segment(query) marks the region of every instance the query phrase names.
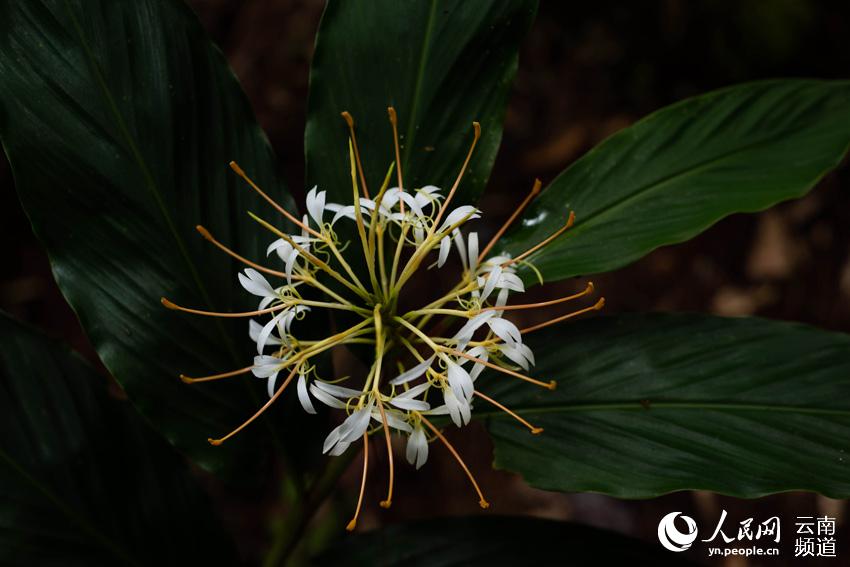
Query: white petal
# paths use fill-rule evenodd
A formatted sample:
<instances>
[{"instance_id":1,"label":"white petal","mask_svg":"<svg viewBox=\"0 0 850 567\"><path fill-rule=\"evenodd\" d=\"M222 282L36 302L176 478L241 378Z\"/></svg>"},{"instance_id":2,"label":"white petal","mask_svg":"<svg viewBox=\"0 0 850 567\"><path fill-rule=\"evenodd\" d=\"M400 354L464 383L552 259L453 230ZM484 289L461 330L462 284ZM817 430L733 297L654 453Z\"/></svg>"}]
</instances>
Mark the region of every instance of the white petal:
<instances>
[{"instance_id":1,"label":"white petal","mask_svg":"<svg viewBox=\"0 0 850 567\"><path fill-rule=\"evenodd\" d=\"M469 269L473 272L475 272L478 263L479 247L478 237L477 232L471 232L467 237L468 252L469 260Z\"/></svg>"},{"instance_id":2,"label":"white petal","mask_svg":"<svg viewBox=\"0 0 850 567\"><path fill-rule=\"evenodd\" d=\"M477 209L473 206L465 205L458 207L448 214L438 231L441 232L462 221L465 217L469 217L467 220L479 217Z\"/></svg>"},{"instance_id":3,"label":"white petal","mask_svg":"<svg viewBox=\"0 0 850 567\"><path fill-rule=\"evenodd\" d=\"M505 271L499 279L497 287L502 288L509 289L513 291L521 293L525 291L524 286L521 279L514 274Z\"/></svg>"},{"instance_id":4,"label":"white petal","mask_svg":"<svg viewBox=\"0 0 850 567\"><path fill-rule=\"evenodd\" d=\"M487 276L487 277L481 300L482 302L486 300L495 288L501 276L502 272L501 266L496 266Z\"/></svg>"},{"instance_id":5,"label":"white petal","mask_svg":"<svg viewBox=\"0 0 850 567\"><path fill-rule=\"evenodd\" d=\"M309 214L315 222L317 226L321 229L323 222L323 212L325 208L326 192L324 191L317 192L317 186L315 186L307 193L306 206Z\"/></svg>"},{"instance_id":6,"label":"white petal","mask_svg":"<svg viewBox=\"0 0 850 567\"><path fill-rule=\"evenodd\" d=\"M329 394L338 398L343 398L347 399L362 396L362 391L327 383L320 380L315 381L316 386Z\"/></svg>"},{"instance_id":7,"label":"white petal","mask_svg":"<svg viewBox=\"0 0 850 567\"><path fill-rule=\"evenodd\" d=\"M428 442L422 427L416 427L409 436L406 451L406 456L409 463L419 469L426 462L428 455Z\"/></svg>"},{"instance_id":8,"label":"white petal","mask_svg":"<svg viewBox=\"0 0 850 567\"><path fill-rule=\"evenodd\" d=\"M307 382L304 374L300 374L297 384L297 392L300 403L305 411L310 414L316 414L316 411L309 396L307 388Z\"/></svg>"},{"instance_id":9,"label":"white petal","mask_svg":"<svg viewBox=\"0 0 850 567\"><path fill-rule=\"evenodd\" d=\"M466 400L471 400L474 390L474 386L471 378L468 372L459 365L454 363L448 363L447 375L450 386L458 398L463 398Z\"/></svg>"},{"instance_id":10,"label":"white petal","mask_svg":"<svg viewBox=\"0 0 850 567\"><path fill-rule=\"evenodd\" d=\"M384 415L386 416L387 425L392 428L408 433L412 431L412 427L405 421L394 414L394 412L387 410ZM372 410L372 419L379 423L383 424L383 418L379 410Z\"/></svg>"},{"instance_id":11,"label":"white petal","mask_svg":"<svg viewBox=\"0 0 850 567\"><path fill-rule=\"evenodd\" d=\"M433 355L427 359L389 381L389 385L399 385L416 379L423 375L433 362L436 355Z\"/></svg>"},{"instance_id":12,"label":"white petal","mask_svg":"<svg viewBox=\"0 0 850 567\"><path fill-rule=\"evenodd\" d=\"M467 252L466 248L461 231L458 228L452 231L453 240L461 260L464 269L468 269L468 263Z\"/></svg>"},{"instance_id":13,"label":"white petal","mask_svg":"<svg viewBox=\"0 0 850 567\"><path fill-rule=\"evenodd\" d=\"M463 350L468 342L471 340L475 332L490 319L496 315L496 311L485 311L468 320L454 336L453 338L457 340L460 349Z\"/></svg>"},{"instance_id":14,"label":"white petal","mask_svg":"<svg viewBox=\"0 0 850 567\"><path fill-rule=\"evenodd\" d=\"M272 375L268 377L267 386L267 391L269 398L273 397L274 393L274 389L277 377L279 373L277 370Z\"/></svg>"},{"instance_id":15,"label":"white petal","mask_svg":"<svg viewBox=\"0 0 850 567\"><path fill-rule=\"evenodd\" d=\"M522 340L520 332L516 325L511 322L501 318L491 318L487 322L493 332L506 343L511 344L521 343Z\"/></svg>"},{"instance_id":16,"label":"white petal","mask_svg":"<svg viewBox=\"0 0 850 567\"><path fill-rule=\"evenodd\" d=\"M282 360L276 357L264 355L259 355L254 357L254 366L252 369L252 373L259 378L267 378L273 373L279 371L280 366L283 362Z\"/></svg>"},{"instance_id":17,"label":"white petal","mask_svg":"<svg viewBox=\"0 0 850 567\"><path fill-rule=\"evenodd\" d=\"M419 411L425 411L430 409L430 404L424 401L407 398L401 398L397 397L390 400L390 404L401 409Z\"/></svg>"},{"instance_id":18,"label":"white petal","mask_svg":"<svg viewBox=\"0 0 850 567\"><path fill-rule=\"evenodd\" d=\"M315 386L315 382L309 386L309 392L317 399L328 406L337 409L346 409L346 404Z\"/></svg>"},{"instance_id":19,"label":"white petal","mask_svg":"<svg viewBox=\"0 0 850 567\"><path fill-rule=\"evenodd\" d=\"M428 381L413 387L408 390L401 393L396 396L396 398L409 398L415 398L426 391L433 386Z\"/></svg>"},{"instance_id":20,"label":"white petal","mask_svg":"<svg viewBox=\"0 0 850 567\"><path fill-rule=\"evenodd\" d=\"M441 239L437 265L438 267L442 267L447 260L451 245L451 240L448 236Z\"/></svg>"},{"instance_id":21,"label":"white petal","mask_svg":"<svg viewBox=\"0 0 850 567\"><path fill-rule=\"evenodd\" d=\"M241 285L249 292L260 297L276 297L276 294L271 286L264 276L252 268L245 268L245 274L239 273L238 276Z\"/></svg>"},{"instance_id":22,"label":"white petal","mask_svg":"<svg viewBox=\"0 0 850 567\"><path fill-rule=\"evenodd\" d=\"M374 403L371 400L366 406L352 413L346 419L341 425L340 434L340 440L345 441L350 443L358 439L364 434L367 429L369 424Z\"/></svg>"},{"instance_id":23,"label":"white petal","mask_svg":"<svg viewBox=\"0 0 850 567\"><path fill-rule=\"evenodd\" d=\"M281 318L288 313L283 312L276 315L265 325L261 329L256 340L257 342L257 350L258 354L262 354L263 351L271 336L272 331L275 329ZM279 340L277 344L281 344Z\"/></svg>"}]
</instances>

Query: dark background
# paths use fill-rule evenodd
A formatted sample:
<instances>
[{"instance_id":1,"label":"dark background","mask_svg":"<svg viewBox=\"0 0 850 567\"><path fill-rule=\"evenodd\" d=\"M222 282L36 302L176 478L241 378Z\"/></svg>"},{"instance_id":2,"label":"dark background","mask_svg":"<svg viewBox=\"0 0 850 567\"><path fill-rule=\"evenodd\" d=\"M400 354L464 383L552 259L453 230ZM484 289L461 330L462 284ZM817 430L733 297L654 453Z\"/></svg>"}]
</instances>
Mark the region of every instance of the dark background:
<instances>
[{"instance_id":1,"label":"dark background","mask_svg":"<svg viewBox=\"0 0 850 567\"><path fill-rule=\"evenodd\" d=\"M506 120L503 145L482 207L497 227L537 176L546 182L599 141L648 113L679 99L738 82L775 77L846 78L850 67L850 2L783 0L612 2L579 3L544 1L521 53L521 62ZM842 332L850 331L850 170L846 163L823 180L808 196L756 215L732 215L685 245L659 249L632 266L593 280L608 300L606 311L699 311L731 316L752 315L801 321ZM299 201L303 195L303 134L308 75L313 39L323 4L316 0L189 0L211 36L227 55L278 155L281 174ZM830 561L793 561L793 517L829 514L839 519L837 564L846 564L850 553L850 530L844 520L846 503L799 492L747 501L703 493L681 493L645 501L622 501L598 495L560 495L530 489L512 475L490 471L491 448L484 432L471 428L451 437L479 476L497 513L518 513L583 522L620 531L656 543L656 524L665 513L678 510L694 517L701 527L715 525L722 509L729 511L725 533L733 533L739 521L753 516L755 523L777 514L783 521L781 560L728 558L717 565L816 565ZM8 164L0 156L0 225L4 242L0 270L0 308L67 340L92 360L97 360L74 316L52 280L46 256L34 238L12 188ZM435 446L425 475L400 466L398 496L392 510L382 511L368 498L360 525L364 529L407 519L480 512L459 469ZM253 519L264 496L256 493L236 503L224 498L220 504L247 557L255 556L264 545L263 520ZM374 475L371 495L383 491L384 478ZM704 563L705 544L699 544L690 557ZM350 473L344 480L350 493L359 478ZM574 290L576 281L561 285Z\"/></svg>"}]
</instances>

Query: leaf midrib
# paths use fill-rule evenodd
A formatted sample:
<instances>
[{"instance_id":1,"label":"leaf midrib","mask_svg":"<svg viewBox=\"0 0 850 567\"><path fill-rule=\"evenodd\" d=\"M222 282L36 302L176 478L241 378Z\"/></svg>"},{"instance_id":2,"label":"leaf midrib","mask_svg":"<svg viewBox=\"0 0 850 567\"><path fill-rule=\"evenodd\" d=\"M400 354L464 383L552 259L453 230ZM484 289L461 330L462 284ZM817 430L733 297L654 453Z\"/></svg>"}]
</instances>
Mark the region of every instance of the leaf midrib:
<instances>
[{"instance_id":1,"label":"leaf midrib","mask_svg":"<svg viewBox=\"0 0 850 567\"><path fill-rule=\"evenodd\" d=\"M739 412L754 411L784 413L797 413L811 415L830 415L841 416L850 418L850 410L776 404L754 404L711 402L656 402L650 401L648 405L637 401L631 402L553 404L534 406L511 406L513 411L527 415L541 415L557 413L565 413L605 411L643 411L649 413L656 409L665 410L672 410L683 409ZM502 412L490 410L482 412L476 412L476 417L510 417Z\"/></svg>"}]
</instances>

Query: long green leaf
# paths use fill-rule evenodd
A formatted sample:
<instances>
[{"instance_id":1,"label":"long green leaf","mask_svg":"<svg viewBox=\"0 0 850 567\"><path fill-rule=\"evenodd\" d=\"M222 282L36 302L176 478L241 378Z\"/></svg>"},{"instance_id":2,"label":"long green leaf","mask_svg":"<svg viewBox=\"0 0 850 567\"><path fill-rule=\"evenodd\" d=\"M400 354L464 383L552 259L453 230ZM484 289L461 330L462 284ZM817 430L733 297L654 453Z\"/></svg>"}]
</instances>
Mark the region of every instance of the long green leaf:
<instances>
[{"instance_id":1,"label":"long green leaf","mask_svg":"<svg viewBox=\"0 0 850 567\"><path fill-rule=\"evenodd\" d=\"M661 549L616 533L576 524L531 518L495 517L478 517L466 518L444 518L394 526L349 538L330 550L317 561L317 565L380 565L384 567L452 567L539 565L598 565L602 562L619 565L644 565L667 566L691 564Z\"/></svg>"},{"instance_id":2,"label":"long green leaf","mask_svg":"<svg viewBox=\"0 0 850 567\"><path fill-rule=\"evenodd\" d=\"M518 48L536 12L536 0L488 0L470 3L459 0L434 0L418 2L379 0L362 3L330 0L319 28L311 71L309 104L305 137L308 182L328 191L333 200L350 204L352 192L348 156L348 128L339 113L347 111L353 115L368 187L374 196L394 157L392 132L386 108L394 105L398 114L402 169L406 188L433 184L448 190L457 175L472 138L472 121L480 121L483 133L457 197L457 203L473 203L485 185L499 146L508 93L517 68Z\"/></svg>"},{"instance_id":3,"label":"long green leaf","mask_svg":"<svg viewBox=\"0 0 850 567\"><path fill-rule=\"evenodd\" d=\"M179 565L203 563L223 564L233 560L233 550L211 514L209 505L177 454L143 422L129 404L110 398L105 381L85 362L66 348L0 314L0 437L0 562L4 565Z\"/></svg>"},{"instance_id":4,"label":"long green leaf","mask_svg":"<svg viewBox=\"0 0 850 567\"><path fill-rule=\"evenodd\" d=\"M237 283L236 270L241 267L202 239L193 228L204 224L217 238L253 260L262 259L273 235L267 235L244 214L250 209L272 217L272 212L227 167L234 159L278 200L287 198L276 178L273 154L222 54L210 43L194 15L177 0L36 0L6 4L0 11L0 136L12 166L18 192L36 233L48 250L56 280L103 360L136 405L169 440L209 468L221 467L233 457L228 447L210 448L205 439L224 433L254 411L260 399L239 382L189 387L181 383L177 374L204 375L250 364L246 320L222 322L170 312L159 304L160 295L195 307L225 310L255 305Z\"/></svg>"},{"instance_id":5,"label":"long green leaf","mask_svg":"<svg viewBox=\"0 0 850 567\"><path fill-rule=\"evenodd\" d=\"M754 497L787 490L810 490L841 499L850 496L850 477L847 473L850 448L850 337L794 324L755 319L730 319L693 315L634 315L587 320L531 342L538 360L533 376L559 382L555 392L537 389L518 381L502 380L502 375L481 377L477 386L546 431L535 437L509 419L494 419L488 424L495 441L496 467L519 472L533 486L551 490L600 492L627 498L644 498L682 489L702 489L742 497Z\"/></svg>"},{"instance_id":6,"label":"long green leaf","mask_svg":"<svg viewBox=\"0 0 850 567\"><path fill-rule=\"evenodd\" d=\"M576 212L576 223L570 231L530 258L548 280L607 271L626 265L658 247L688 240L728 214L762 210L780 201L804 195L827 172L840 162L850 143L850 81L783 80L740 85L692 98L662 109L606 140L559 175L526 212L523 222L504 244L504 248L518 254L561 228L571 210Z\"/></svg>"}]
</instances>

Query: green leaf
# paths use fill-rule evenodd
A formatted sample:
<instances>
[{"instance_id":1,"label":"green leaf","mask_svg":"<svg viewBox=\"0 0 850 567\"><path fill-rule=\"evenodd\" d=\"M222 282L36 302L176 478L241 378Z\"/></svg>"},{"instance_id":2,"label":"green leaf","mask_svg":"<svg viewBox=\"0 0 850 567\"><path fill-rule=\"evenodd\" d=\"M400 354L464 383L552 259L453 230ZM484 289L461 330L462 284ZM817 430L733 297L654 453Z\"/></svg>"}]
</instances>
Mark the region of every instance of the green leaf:
<instances>
[{"instance_id":1,"label":"green leaf","mask_svg":"<svg viewBox=\"0 0 850 567\"><path fill-rule=\"evenodd\" d=\"M600 144L558 176L526 212L521 226L509 236L502 247L517 254L548 237L564 224L570 211L575 211L576 221L572 229L530 259L548 280L607 271L626 265L658 247L688 240L728 214L760 211L780 201L801 196L842 159L850 143L850 81L783 80L739 85L692 98L658 111Z\"/></svg>"},{"instance_id":2,"label":"green leaf","mask_svg":"<svg viewBox=\"0 0 850 567\"><path fill-rule=\"evenodd\" d=\"M271 211L227 166L234 159L278 200L287 198L275 175L274 156L222 54L209 42L196 18L182 3L172 0L36 0L7 4L0 19L0 136L10 161L19 195L36 233L48 251L56 279L102 359L135 404L168 439L210 469L233 461L232 447L211 448L205 439L227 432L257 409L260 397L240 382L251 382L250 376L210 385L186 386L177 374L204 375L250 365L246 320L224 322L167 311L159 302L161 295L190 306L223 310L257 305L237 283L236 272L241 267L195 233L197 223L206 226L217 238L254 261L265 257L265 247L273 238L245 216L249 209L276 220Z\"/></svg>"},{"instance_id":3,"label":"green leaf","mask_svg":"<svg viewBox=\"0 0 850 567\"><path fill-rule=\"evenodd\" d=\"M616 533L576 524L529 518L489 516L464 518L443 518L398 525L348 538L318 559L317 565L380 565L384 567L450 566L481 567L527 565L599 565L601 561L622 565L655 565L659 566L690 565L662 549Z\"/></svg>"},{"instance_id":4,"label":"green leaf","mask_svg":"<svg viewBox=\"0 0 850 567\"><path fill-rule=\"evenodd\" d=\"M703 489L745 498L791 490L809 490L840 499L850 496L850 478L847 474L850 444L850 337L795 324L757 319L728 319L707 316L655 314L591 319L564 327L560 334L537 337L530 343L538 360L532 376L559 382L554 392L491 374L480 379L478 387L546 431L535 437L510 419L493 419L489 425L495 444L495 466L520 473L531 485L548 490L601 492L624 498L646 498L682 489Z\"/></svg>"},{"instance_id":5,"label":"green leaf","mask_svg":"<svg viewBox=\"0 0 850 567\"><path fill-rule=\"evenodd\" d=\"M233 564L233 549L213 517L208 503L177 454L145 424L128 404L109 397L106 381L75 353L0 313L0 443L0 563L7 565L148 565Z\"/></svg>"},{"instance_id":6,"label":"green leaf","mask_svg":"<svg viewBox=\"0 0 850 567\"><path fill-rule=\"evenodd\" d=\"M481 122L482 135L455 203L473 203L484 188L499 147L508 94L517 68L518 48L536 12L536 0L488 0L472 3L459 0L432 0L428 2L403 2L380 0L363 3L330 0L319 28L311 71L307 123L305 137L308 182L328 191L331 200L350 204L352 193L348 156L348 127L339 114L346 110L353 116L367 184L373 198L395 156L387 106L394 106L398 114L402 169L406 188L434 184L448 191L455 179L472 140L472 121Z\"/></svg>"}]
</instances>

